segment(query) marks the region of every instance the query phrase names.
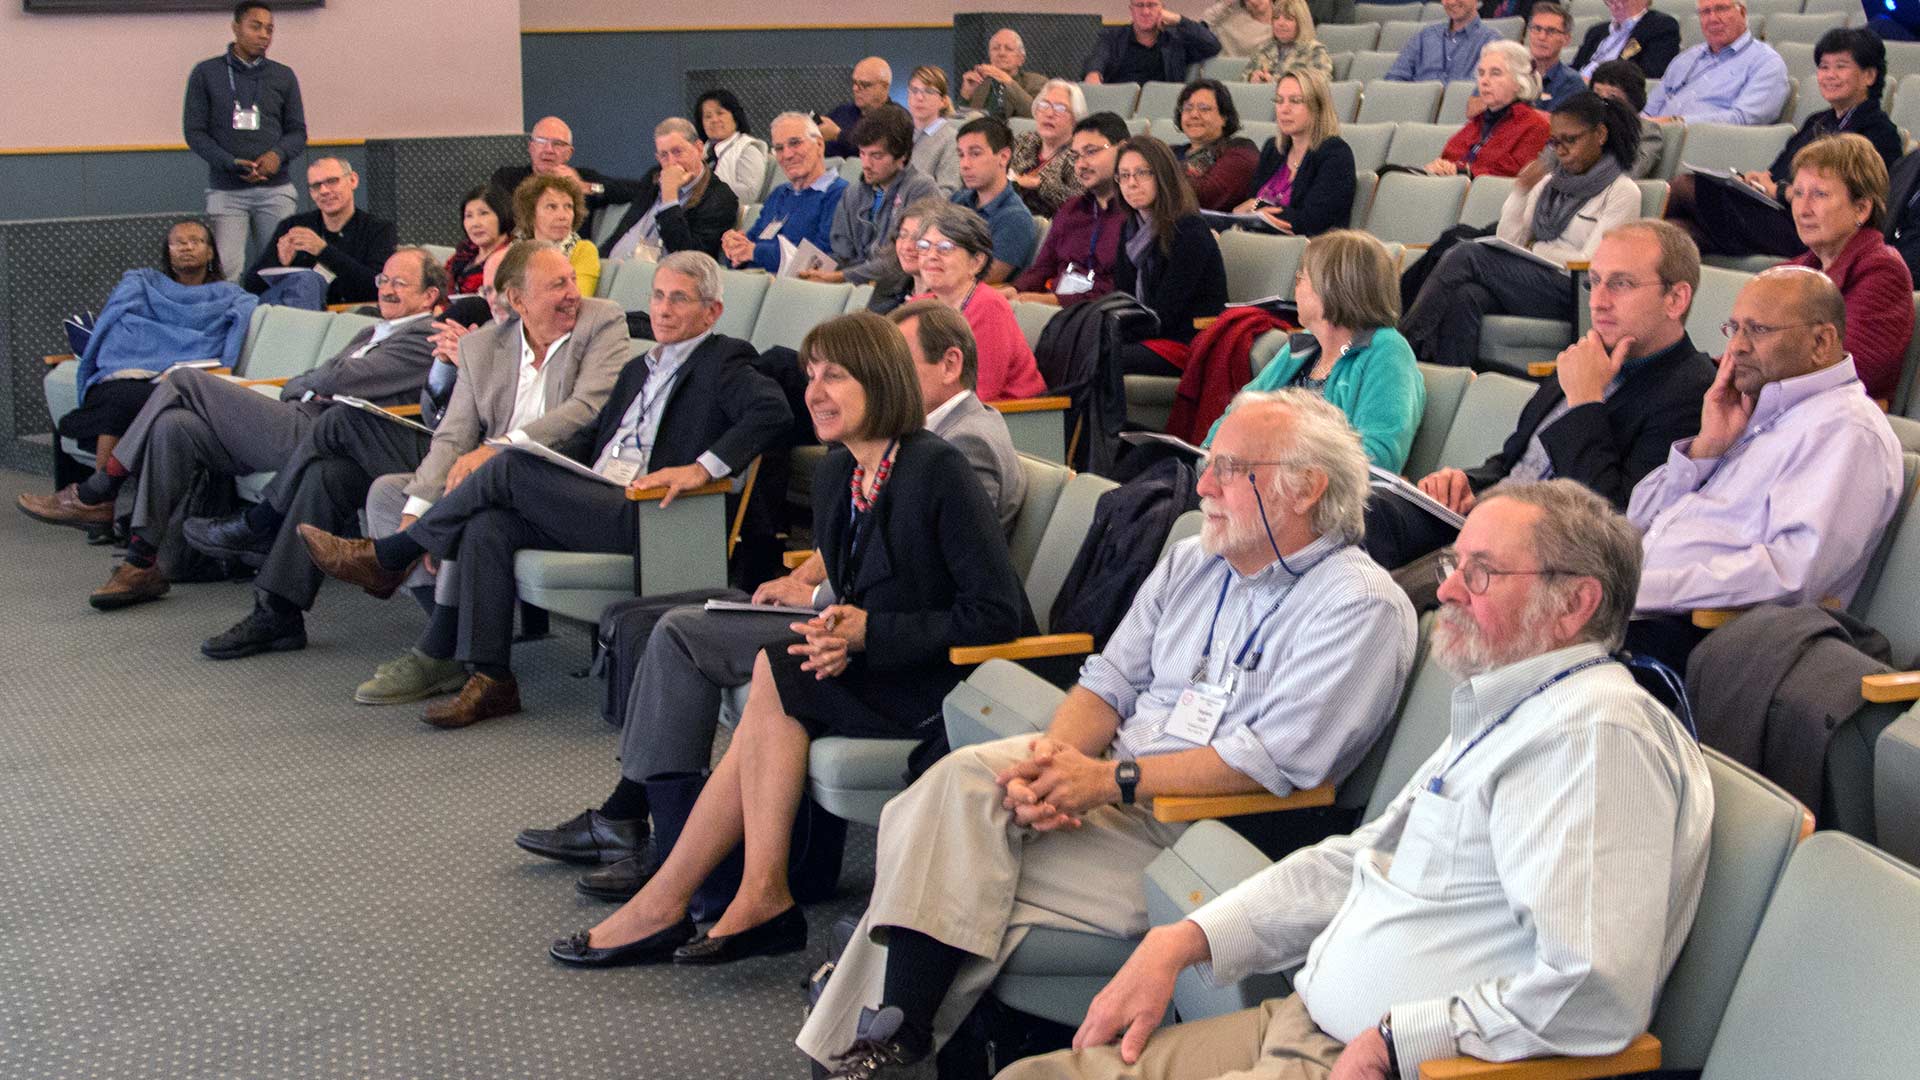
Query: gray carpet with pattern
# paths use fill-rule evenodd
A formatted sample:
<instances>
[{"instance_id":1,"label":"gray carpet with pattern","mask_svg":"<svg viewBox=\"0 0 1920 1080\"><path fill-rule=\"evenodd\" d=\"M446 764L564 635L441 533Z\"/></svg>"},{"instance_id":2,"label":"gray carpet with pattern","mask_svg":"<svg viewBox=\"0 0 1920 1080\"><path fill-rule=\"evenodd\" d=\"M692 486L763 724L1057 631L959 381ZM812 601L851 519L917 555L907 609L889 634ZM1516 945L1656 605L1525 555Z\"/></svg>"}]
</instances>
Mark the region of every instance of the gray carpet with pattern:
<instances>
[{"instance_id":1,"label":"gray carpet with pattern","mask_svg":"<svg viewBox=\"0 0 1920 1080\"><path fill-rule=\"evenodd\" d=\"M599 683L571 676L588 654L585 629L557 622L553 636L515 649L526 713L453 733L424 726L414 705L372 709L351 702L351 687L408 644L422 620L414 605L330 586L310 619L307 650L225 663L204 660L197 644L245 614L251 589L239 584L177 586L164 600L118 613L94 613L84 600L110 571L109 549L85 546L80 533L0 515L0 589L10 641L0 661L0 1076L20 1079L145 1077L804 1077L806 1062L791 1043L805 1003L800 981L824 959L830 919L860 906L871 881L872 831L854 827L839 900L810 908L813 946L807 953L710 969L567 970L545 957L547 941L598 921L609 908L575 894L575 869L524 855L510 841L520 827L552 825L604 797L616 775L616 736L598 717ZM0 471L5 491L44 489L45 479Z\"/></svg>"}]
</instances>

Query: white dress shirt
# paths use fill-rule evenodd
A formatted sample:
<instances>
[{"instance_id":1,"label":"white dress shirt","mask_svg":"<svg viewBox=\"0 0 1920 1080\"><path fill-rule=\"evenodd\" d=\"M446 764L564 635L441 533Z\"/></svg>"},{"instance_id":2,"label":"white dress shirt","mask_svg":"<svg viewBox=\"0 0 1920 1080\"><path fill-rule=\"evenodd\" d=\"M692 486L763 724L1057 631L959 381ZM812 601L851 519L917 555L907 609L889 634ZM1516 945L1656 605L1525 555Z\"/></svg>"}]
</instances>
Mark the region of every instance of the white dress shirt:
<instances>
[{"instance_id":1,"label":"white dress shirt","mask_svg":"<svg viewBox=\"0 0 1920 1080\"><path fill-rule=\"evenodd\" d=\"M571 331L554 341L536 366L536 357L523 329L521 335L521 359L515 392L515 403L504 439L510 442L531 442L521 429L543 415L547 408L546 385L547 363L571 339ZM409 496L403 508L403 516L417 517L432 506L432 502L417 496Z\"/></svg>"}]
</instances>

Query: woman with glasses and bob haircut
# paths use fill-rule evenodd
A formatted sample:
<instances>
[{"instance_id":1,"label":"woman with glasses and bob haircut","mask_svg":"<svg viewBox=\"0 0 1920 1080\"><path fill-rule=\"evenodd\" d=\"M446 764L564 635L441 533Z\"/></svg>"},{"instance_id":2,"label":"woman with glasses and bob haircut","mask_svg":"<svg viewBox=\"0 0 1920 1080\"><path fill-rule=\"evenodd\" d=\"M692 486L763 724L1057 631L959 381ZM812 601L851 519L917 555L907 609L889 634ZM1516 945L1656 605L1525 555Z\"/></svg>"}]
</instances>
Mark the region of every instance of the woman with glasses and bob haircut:
<instances>
[{"instance_id":1,"label":"woman with glasses and bob haircut","mask_svg":"<svg viewBox=\"0 0 1920 1080\"><path fill-rule=\"evenodd\" d=\"M922 738L938 733L941 702L966 672L948 660L949 646L990 644L1033 632L1034 623L991 503L962 453L924 428L924 407L913 360L901 331L881 316L860 312L828 320L807 333L798 351L808 376L806 402L820 442L834 447L814 475L814 532L832 599L812 618L793 622L794 640L764 649L756 659L747 702L727 753L705 783L678 838L655 837L658 864L631 870L639 891L618 911L591 929L554 942L549 955L569 965L595 967L664 962L711 965L805 949L807 924L788 887L787 873L793 823L806 788L809 742L819 737ZM737 846L745 853L740 884L719 920L698 932L688 912L695 893ZM606 813L621 813L617 789ZM620 788L644 786L623 777Z\"/></svg>"},{"instance_id":2,"label":"woman with glasses and bob haircut","mask_svg":"<svg viewBox=\"0 0 1920 1080\"><path fill-rule=\"evenodd\" d=\"M1185 173L1166 143L1146 135L1124 141L1117 149L1115 179L1122 199L1131 211L1123 224L1120 257L1115 266L1116 291L1130 294L1159 318L1156 337L1124 346L1119 358L1124 373L1176 377L1184 372L1189 345L1196 334L1195 318L1219 315L1228 297L1223 260L1213 233L1198 212L1195 197Z\"/></svg>"},{"instance_id":3,"label":"woman with glasses and bob haircut","mask_svg":"<svg viewBox=\"0 0 1920 1080\"><path fill-rule=\"evenodd\" d=\"M1640 191L1629 174L1638 146L1640 121L1621 103L1585 90L1566 99L1550 117L1552 166L1537 160L1522 171L1504 203L1495 236L1560 266L1590 259L1606 231L1640 216ZM1565 273L1520 255L1476 242L1457 242L1437 257L1434 251L1421 260L1422 267L1438 258L1399 324L1420 360L1447 365L1470 366L1478 359L1481 324L1488 314L1518 314L1574 322L1574 299Z\"/></svg>"},{"instance_id":4,"label":"woman with glasses and bob haircut","mask_svg":"<svg viewBox=\"0 0 1920 1080\"><path fill-rule=\"evenodd\" d=\"M1176 158L1182 163L1199 208L1226 211L1249 195L1260 156L1253 142L1238 135L1241 121L1231 95L1219 80L1203 78L1192 81L1183 88L1177 99L1177 122L1188 141L1174 150Z\"/></svg>"}]
</instances>

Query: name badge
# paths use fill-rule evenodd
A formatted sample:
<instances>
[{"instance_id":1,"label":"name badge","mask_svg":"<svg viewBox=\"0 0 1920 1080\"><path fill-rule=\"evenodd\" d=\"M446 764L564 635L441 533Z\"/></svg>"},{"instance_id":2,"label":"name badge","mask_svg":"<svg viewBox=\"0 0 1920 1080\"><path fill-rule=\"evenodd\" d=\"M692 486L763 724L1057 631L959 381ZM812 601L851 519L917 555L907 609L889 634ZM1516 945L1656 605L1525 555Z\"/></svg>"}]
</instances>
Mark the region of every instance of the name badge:
<instances>
[{"instance_id":1,"label":"name badge","mask_svg":"<svg viewBox=\"0 0 1920 1080\"><path fill-rule=\"evenodd\" d=\"M601 475L622 486L629 486L638 474L638 463L617 458L608 462L599 470Z\"/></svg>"},{"instance_id":2,"label":"name badge","mask_svg":"<svg viewBox=\"0 0 1920 1080\"><path fill-rule=\"evenodd\" d=\"M1057 281L1055 291L1057 295L1066 296L1078 295L1090 292L1094 284L1094 278L1091 271L1082 270L1070 262Z\"/></svg>"},{"instance_id":3,"label":"name badge","mask_svg":"<svg viewBox=\"0 0 1920 1080\"><path fill-rule=\"evenodd\" d=\"M771 240L777 237L784 225L784 219L769 222L762 230L758 238L760 240Z\"/></svg>"},{"instance_id":4,"label":"name badge","mask_svg":"<svg viewBox=\"0 0 1920 1080\"><path fill-rule=\"evenodd\" d=\"M258 104L243 108L236 103L233 112L232 125L234 130L247 131L259 130L261 117Z\"/></svg>"},{"instance_id":5,"label":"name badge","mask_svg":"<svg viewBox=\"0 0 1920 1080\"><path fill-rule=\"evenodd\" d=\"M1194 683L1183 691L1164 730L1175 737L1202 746L1209 745L1228 705L1228 696L1223 688L1205 683Z\"/></svg>"}]
</instances>

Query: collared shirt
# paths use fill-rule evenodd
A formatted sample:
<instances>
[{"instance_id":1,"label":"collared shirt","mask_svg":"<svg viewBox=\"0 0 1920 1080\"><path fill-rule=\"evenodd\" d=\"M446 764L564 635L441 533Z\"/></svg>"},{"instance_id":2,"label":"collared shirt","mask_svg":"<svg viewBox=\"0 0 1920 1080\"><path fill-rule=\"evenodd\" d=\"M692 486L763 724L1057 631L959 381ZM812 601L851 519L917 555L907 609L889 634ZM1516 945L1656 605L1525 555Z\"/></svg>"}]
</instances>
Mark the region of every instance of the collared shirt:
<instances>
[{"instance_id":1,"label":"collared shirt","mask_svg":"<svg viewBox=\"0 0 1920 1080\"><path fill-rule=\"evenodd\" d=\"M633 258L642 243L657 250L660 246L661 238L657 217L668 207L679 206L699 180L697 175L674 194L662 191L640 220L617 240L608 254L608 259L621 260Z\"/></svg>"},{"instance_id":2,"label":"collared shirt","mask_svg":"<svg viewBox=\"0 0 1920 1080\"><path fill-rule=\"evenodd\" d=\"M1602 40L1591 57L1589 63L1581 69L1580 74L1583 78L1591 78L1594 70L1603 62L1617 58L1624 49L1633 30L1645 15L1645 10L1640 13L1622 22L1613 23L1610 31Z\"/></svg>"},{"instance_id":3,"label":"collared shirt","mask_svg":"<svg viewBox=\"0 0 1920 1080\"><path fill-rule=\"evenodd\" d=\"M936 430L943 421L967 398L973 396L971 390L962 390L944 402L926 415L925 426L929 431Z\"/></svg>"},{"instance_id":4,"label":"collared shirt","mask_svg":"<svg viewBox=\"0 0 1920 1080\"><path fill-rule=\"evenodd\" d=\"M1689 123L1770 124L1777 120L1790 90L1786 63L1773 48L1745 33L1716 54L1704 42L1679 54L1649 96L1644 116L1677 116Z\"/></svg>"},{"instance_id":5,"label":"collared shirt","mask_svg":"<svg viewBox=\"0 0 1920 1080\"><path fill-rule=\"evenodd\" d=\"M1718 458L1695 460L1687 455L1693 439L1676 441L1666 463L1643 478L1632 493L1627 516L1643 533L1643 567L1636 607L1638 612L1682 612L1701 607L1733 607L1765 602L1812 603L1831 598L1846 604L1858 588L1877 540L1893 515L1904 476L1900 449L1885 417L1865 394L1850 357L1822 370L1764 385L1743 434Z\"/></svg>"},{"instance_id":6,"label":"collared shirt","mask_svg":"<svg viewBox=\"0 0 1920 1080\"><path fill-rule=\"evenodd\" d=\"M831 251L833 223L840 200L849 188L847 181L831 170L824 170L816 179L805 185L796 185L790 181L775 185L747 236L754 244L753 265L771 273L779 270L781 256L779 238L784 237L796 244L808 239L823 252Z\"/></svg>"},{"instance_id":7,"label":"collared shirt","mask_svg":"<svg viewBox=\"0 0 1920 1080\"><path fill-rule=\"evenodd\" d=\"M832 254L847 282L857 285L869 282L896 267L891 244L900 216L908 206L924 198L941 198L943 194L932 177L913 167L905 165L886 185L876 188L862 178L845 192L833 216L831 235Z\"/></svg>"},{"instance_id":8,"label":"collared shirt","mask_svg":"<svg viewBox=\"0 0 1920 1080\"><path fill-rule=\"evenodd\" d=\"M1566 65L1557 60L1540 79L1542 91L1535 105L1546 112L1550 112L1569 97L1587 88L1585 81Z\"/></svg>"},{"instance_id":9,"label":"collared shirt","mask_svg":"<svg viewBox=\"0 0 1920 1080\"><path fill-rule=\"evenodd\" d=\"M1399 1065L1407 1076L1429 1059L1466 1054L1498 1062L1545 1054L1596 1055L1614 1052L1645 1028L1658 992L1690 930L1704 879L1713 807L1712 786L1700 751L1688 732L1618 664L1598 664L1539 689L1561 672L1604 655L1602 647L1584 643L1533 657L1469 679L1453 691L1450 735L1380 816L1354 832L1297 852L1231 889L1190 916L1207 936L1212 960L1200 973L1220 985L1303 962L1294 984L1317 1027L1348 1042L1390 1013ZM1435 775L1444 775L1438 794L1427 788Z\"/></svg>"},{"instance_id":10,"label":"collared shirt","mask_svg":"<svg viewBox=\"0 0 1920 1080\"><path fill-rule=\"evenodd\" d=\"M976 211L986 220L992 233L992 258L1010 265L1016 273L1032 261L1038 242L1038 230L1032 214L1014 185L1006 182L1000 192L983 206L979 204L979 192L964 187L952 195L950 202Z\"/></svg>"},{"instance_id":11,"label":"collared shirt","mask_svg":"<svg viewBox=\"0 0 1920 1080\"><path fill-rule=\"evenodd\" d=\"M546 384L547 364L571 338L571 332L562 335L548 347L544 357L537 358L523 328L520 338L521 347L521 360L515 394L515 405L507 426L509 440L519 441L527 438L521 430L528 424L540 418L546 410Z\"/></svg>"},{"instance_id":12,"label":"collared shirt","mask_svg":"<svg viewBox=\"0 0 1920 1080\"><path fill-rule=\"evenodd\" d=\"M637 476L650 472L650 459L669 400L691 354L712 335L709 331L681 342L657 345L643 358L649 372L646 380L626 410L612 438L602 447L593 467L595 472L601 472L614 460L632 461L638 468ZM696 459L715 480L731 472L725 463L710 451L705 451Z\"/></svg>"},{"instance_id":13,"label":"collared shirt","mask_svg":"<svg viewBox=\"0 0 1920 1080\"><path fill-rule=\"evenodd\" d=\"M1114 743L1115 756L1129 759L1193 749L1196 745L1166 731L1178 701L1204 666L1203 681L1236 683L1209 744L1229 766L1278 795L1344 779L1388 723L1412 664L1417 629L1411 606L1392 580L1357 547L1325 537L1252 575L1242 575L1223 559L1203 553L1198 537L1178 543L1150 574L1106 648L1083 664L1078 683L1106 701L1123 718ZM1251 650L1235 665L1251 635Z\"/></svg>"},{"instance_id":14,"label":"collared shirt","mask_svg":"<svg viewBox=\"0 0 1920 1080\"><path fill-rule=\"evenodd\" d=\"M1070 264L1081 271L1093 271L1093 287L1085 293L1058 295L1062 305L1102 296L1114 290L1113 267L1119 257L1124 220L1129 208L1117 194L1112 195L1103 209L1090 191L1073 197L1060 206L1031 264L1014 280L1015 287L1022 292L1043 292L1058 286L1057 280Z\"/></svg>"},{"instance_id":15,"label":"collared shirt","mask_svg":"<svg viewBox=\"0 0 1920 1080\"><path fill-rule=\"evenodd\" d=\"M412 315L393 320L383 320L374 324L371 335L367 343L352 353L351 357L357 359L366 355L405 325L431 316L432 312L420 312Z\"/></svg>"},{"instance_id":16,"label":"collared shirt","mask_svg":"<svg viewBox=\"0 0 1920 1080\"><path fill-rule=\"evenodd\" d=\"M1536 426L1522 457L1509 471L1504 480L1515 482L1530 482L1551 479L1554 475L1552 459L1541 435L1573 408L1564 395ZM1693 348L1689 337L1683 333L1675 343L1667 348L1636 359L1625 360L1621 368L1602 391L1602 401L1610 400L1627 378L1647 364L1666 361L1680 355L1692 355Z\"/></svg>"},{"instance_id":17,"label":"collared shirt","mask_svg":"<svg viewBox=\"0 0 1920 1080\"><path fill-rule=\"evenodd\" d=\"M1500 33L1488 26L1475 15L1461 30L1453 31L1446 19L1426 24L1405 44L1384 78L1395 81L1446 81L1475 79L1479 56L1486 45L1504 39Z\"/></svg>"}]
</instances>

